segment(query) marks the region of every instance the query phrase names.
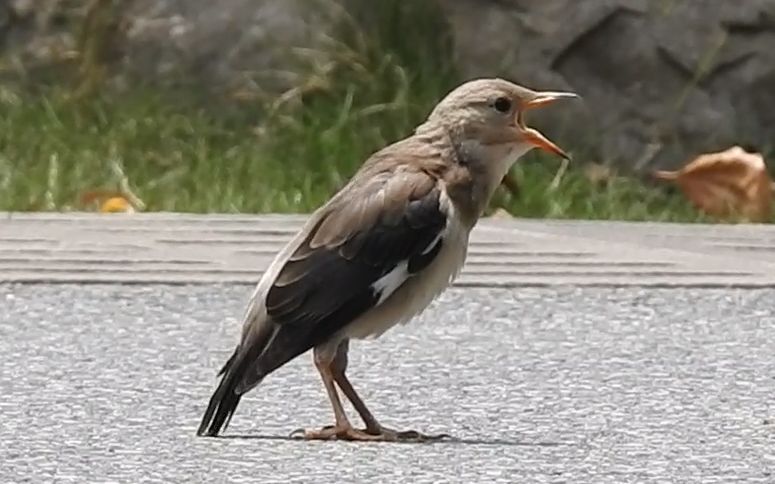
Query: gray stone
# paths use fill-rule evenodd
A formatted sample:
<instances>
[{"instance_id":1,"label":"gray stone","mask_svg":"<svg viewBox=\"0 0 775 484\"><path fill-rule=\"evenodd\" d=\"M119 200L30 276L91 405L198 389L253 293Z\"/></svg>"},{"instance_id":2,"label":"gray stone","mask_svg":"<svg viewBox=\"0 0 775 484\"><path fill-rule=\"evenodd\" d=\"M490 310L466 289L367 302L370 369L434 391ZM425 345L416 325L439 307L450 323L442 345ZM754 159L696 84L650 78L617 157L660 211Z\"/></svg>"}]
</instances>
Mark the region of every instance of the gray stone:
<instances>
[{"instance_id":1,"label":"gray stone","mask_svg":"<svg viewBox=\"0 0 775 484\"><path fill-rule=\"evenodd\" d=\"M214 2L207 0L134 0L126 11L127 23L123 64L127 72L159 78L169 77L176 80L187 79L205 83L223 90L233 90L257 83L263 88L282 87L294 82L293 61L290 51L293 47L312 47L319 38L316 31L328 23L326 3L322 1L294 0L280 2L271 0L233 0Z\"/></svg>"},{"instance_id":2,"label":"gray stone","mask_svg":"<svg viewBox=\"0 0 775 484\"><path fill-rule=\"evenodd\" d=\"M557 138L578 150L591 150L601 160L641 169L655 166L674 167L696 153L726 148L732 144L748 144L764 149L770 143L775 117L775 0L732 2L721 0L658 2L642 0L546 0L539 2L527 0L443 0L457 39L457 54L467 76L503 75L536 88L572 89L583 96L585 103L574 111L568 108L545 114L535 122L538 127L552 124L552 132L561 131Z\"/></svg>"},{"instance_id":3,"label":"gray stone","mask_svg":"<svg viewBox=\"0 0 775 484\"><path fill-rule=\"evenodd\" d=\"M13 0L0 3L0 47L5 55L4 70L8 70L12 66L17 68L21 65L26 75L35 68L59 62L67 58L69 53L73 51L75 38L74 33L64 26L69 25L74 18L79 18L79 15L66 0ZM9 63L8 57L14 58Z\"/></svg>"},{"instance_id":4,"label":"gray stone","mask_svg":"<svg viewBox=\"0 0 775 484\"><path fill-rule=\"evenodd\" d=\"M775 120L775 0L728 1L564 0L437 0L455 38L457 64L466 78L500 75L535 88L570 89L582 94L583 101L532 115L534 124L584 159L641 169L674 168L700 152L715 151L736 144L768 149ZM331 24L344 13L335 0L219 0L133 0L122 3L122 45L118 71L146 81L184 81L206 85L218 92L272 93L298 83L305 76L299 69L295 48L310 49L323 56ZM16 0L0 12L0 32L7 50L12 47L37 61L55 59L73 46L73 35L65 26L84 9L85 1L45 0L30 19L29 1ZM416 30L429 20L418 19L405 27Z\"/></svg>"}]
</instances>

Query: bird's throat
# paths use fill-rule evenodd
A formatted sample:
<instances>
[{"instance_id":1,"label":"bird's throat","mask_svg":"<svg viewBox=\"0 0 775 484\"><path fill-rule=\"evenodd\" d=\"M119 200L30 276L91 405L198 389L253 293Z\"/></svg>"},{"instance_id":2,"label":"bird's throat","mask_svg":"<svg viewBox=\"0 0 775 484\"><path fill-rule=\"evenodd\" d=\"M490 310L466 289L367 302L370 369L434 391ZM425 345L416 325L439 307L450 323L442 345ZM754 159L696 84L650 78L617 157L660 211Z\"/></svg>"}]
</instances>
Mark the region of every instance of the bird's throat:
<instances>
[{"instance_id":1,"label":"bird's throat","mask_svg":"<svg viewBox=\"0 0 775 484\"><path fill-rule=\"evenodd\" d=\"M516 162L533 147L523 144L509 144L485 145L473 140L462 142L459 148L460 155L465 157L465 165L472 175L472 201L476 206L478 212L484 211L489 204L491 198L505 176Z\"/></svg>"}]
</instances>

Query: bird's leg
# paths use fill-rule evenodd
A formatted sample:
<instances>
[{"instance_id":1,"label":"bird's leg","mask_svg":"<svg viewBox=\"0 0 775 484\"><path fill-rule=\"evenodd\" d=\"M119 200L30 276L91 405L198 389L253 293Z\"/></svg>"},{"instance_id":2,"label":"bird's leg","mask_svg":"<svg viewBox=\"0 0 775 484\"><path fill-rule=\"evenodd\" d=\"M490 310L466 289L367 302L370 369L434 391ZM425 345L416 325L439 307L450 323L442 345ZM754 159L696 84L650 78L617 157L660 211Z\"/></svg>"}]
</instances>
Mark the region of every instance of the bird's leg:
<instances>
[{"instance_id":1,"label":"bird's leg","mask_svg":"<svg viewBox=\"0 0 775 484\"><path fill-rule=\"evenodd\" d=\"M383 440L377 435L373 435L363 431L355 429L348 420L340 399L335 387L334 378L333 363L335 359L328 354L323 350L315 348L314 353L314 362L320 374L333 409L335 418L335 426L328 426L318 430L303 430L303 438L306 440L327 440L332 439L355 440Z\"/></svg>"},{"instance_id":2,"label":"bird's leg","mask_svg":"<svg viewBox=\"0 0 775 484\"><path fill-rule=\"evenodd\" d=\"M381 433L381 426L368 409L363 401L355 391L352 385L346 375L346 370L348 363L348 358L349 340L343 340L337 348L337 352L333 361L333 377L337 384L356 410L366 425L366 431L376 435Z\"/></svg>"},{"instance_id":3,"label":"bird's leg","mask_svg":"<svg viewBox=\"0 0 775 484\"><path fill-rule=\"evenodd\" d=\"M438 440L449 436L445 434L435 435L428 435L422 434L413 430L405 431L396 431L382 426L376 419L368 409L353 387L346 375L346 371L348 360L347 354L349 345L348 340L344 340L339 345L332 365L333 377L337 384L356 410L366 425L365 431L369 434L379 438L377 440L392 441L429 441Z\"/></svg>"}]
</instances>

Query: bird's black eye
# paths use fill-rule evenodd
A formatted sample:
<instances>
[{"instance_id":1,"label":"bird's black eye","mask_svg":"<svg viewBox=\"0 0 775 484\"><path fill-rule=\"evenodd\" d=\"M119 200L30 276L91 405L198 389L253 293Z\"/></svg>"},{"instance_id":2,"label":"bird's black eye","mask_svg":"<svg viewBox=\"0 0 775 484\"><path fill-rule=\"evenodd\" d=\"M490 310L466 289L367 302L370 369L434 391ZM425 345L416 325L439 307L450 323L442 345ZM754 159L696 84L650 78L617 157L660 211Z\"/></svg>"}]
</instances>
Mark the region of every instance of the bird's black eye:
<instances>
[{"instance_id":1,"label":"bird's black eye","mask_svg":"<svg viewBox=\"0 0 775 484\"><path fill-rule=\"evenodd\" d=\"M493 105L496 110L501 113L508 113L510 110L512 105L511 101L507 98L503 97L498 97L495 101Z\"/></svg>"}]
</instances>

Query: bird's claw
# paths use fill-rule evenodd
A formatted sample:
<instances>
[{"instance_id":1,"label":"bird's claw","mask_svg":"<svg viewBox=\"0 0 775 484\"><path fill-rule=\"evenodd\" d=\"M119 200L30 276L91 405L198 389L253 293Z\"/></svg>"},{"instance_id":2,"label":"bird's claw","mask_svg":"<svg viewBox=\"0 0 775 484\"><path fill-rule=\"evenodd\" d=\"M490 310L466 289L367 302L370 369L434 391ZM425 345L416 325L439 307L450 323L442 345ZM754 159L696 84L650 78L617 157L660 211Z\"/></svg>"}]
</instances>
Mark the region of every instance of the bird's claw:
<instances>
[{"instance_id":1,"label":"bird's claw","mask_svg":"<svg viewBox=\"0 0 775 484\"><path fill-rule=\"evenodd\" d=\"M387 441L400 442L435 442L446 439L452 439L451 435L445 433L439 434L423 434L415 430L399 431L386 428L381 428L375 433L385 436Z\"/></svg>"},{"instance_id":2,"label":"bird's claw","mask_svg":"<svg viewBox=\"0 0 775 484\"><path fill-rule=\"evenodd\" d=\"M351 426L334 426L330 425L319 429L298 429L291 432L290 437L305 440L339 440L362 441L375 441L382 440L380 435L373 435L361 430L356 429Z\"/></svg>"},{"instance_id":3,"label":"bird's claw","mask_svg":"<svg viewBox=\"0 0 775 484\"><path fill-rule=\"evenodd\" d=\"M447 433L431 435L423 434L413 430L403 431L397 431L385 428L374 430L368 429L362 430L347 426L340 427L329 425L316 430L300 428L295 430L290 433L289 437L294 439L309 440L337 440L360 441L403 442L413 442L417 443L426 442L436 442L444 439L453 438Z\"/></svg>"}]
</instances>

